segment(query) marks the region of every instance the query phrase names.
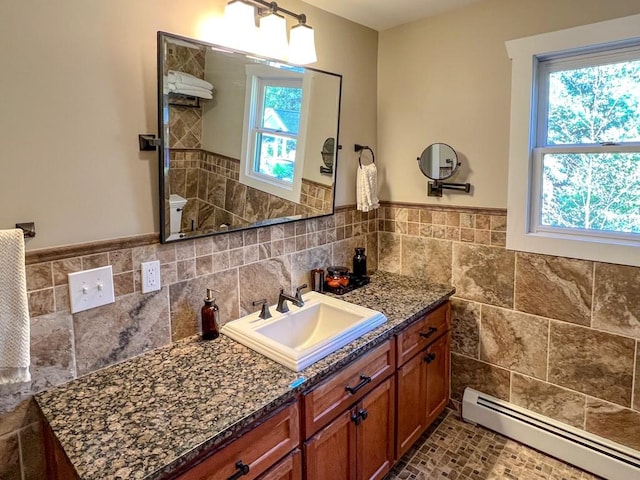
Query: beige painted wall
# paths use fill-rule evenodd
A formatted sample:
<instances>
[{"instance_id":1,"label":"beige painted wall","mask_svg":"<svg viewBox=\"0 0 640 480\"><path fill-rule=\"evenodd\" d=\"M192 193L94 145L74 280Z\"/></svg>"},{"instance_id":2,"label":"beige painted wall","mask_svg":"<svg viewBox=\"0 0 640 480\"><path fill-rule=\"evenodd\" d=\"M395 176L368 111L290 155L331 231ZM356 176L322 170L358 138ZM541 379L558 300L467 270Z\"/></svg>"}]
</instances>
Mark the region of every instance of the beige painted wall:
<instances>
[{"instance_id":1,"label":"beige painted wall","mask_svg":"<svg viewBox=\"0 0 640 480\"><path fill-rule=\"evenodd\" d=\"M212 15L220 16L226 2L222 0L191 0L178 2L166 0L63 1L28 0L4 2L0 10L0 48L2 114L0 118L0 228L12 228L16 222L35 221L38 235L27 243L28 250L149 233L158 231L157 158L155 153L138 152L137 134L157 132L156 105L156 31L162 30L197 38L199 25ZM315 28L319 61L314 66L344 75L341 139L342 144L374 142L376 133L376 79L377 33L296 0L280 1L281 6L307 15L308 23ZM337 205L355 203L353 154L346 148L339 163Z\"/></svg>"},{"instance_id":2,"label":"beige painted wall","mask_svg":"<svg viewBox=\"0 0 640 480\"><path fill-rule=\"evenodd\" d=\"M504 42L508 40L634 14L640 13L640 2L627 0L487 0L444 14L385 31L380 34L378 65L378 137L381 186L380 198L390 201L505 208L506 204L510 94L511 71ZM446 192L442 198L426 197L426 178L419 171L416 160L424 148L435 142L448 143L456 149L463 163L460 173L450 180L456 182L470 182L473 186L472 195Z\"/></svg>"}]
</instances>

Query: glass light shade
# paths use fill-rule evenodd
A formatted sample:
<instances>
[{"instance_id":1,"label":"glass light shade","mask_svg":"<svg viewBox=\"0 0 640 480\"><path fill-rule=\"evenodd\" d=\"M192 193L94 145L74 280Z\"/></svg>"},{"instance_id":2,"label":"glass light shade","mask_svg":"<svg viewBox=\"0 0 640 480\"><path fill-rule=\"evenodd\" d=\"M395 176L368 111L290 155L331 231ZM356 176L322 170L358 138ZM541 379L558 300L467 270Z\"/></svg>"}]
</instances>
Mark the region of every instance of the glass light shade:
<instances>
[{"instance_id":1,"label":"glass light shade","mask_svg":"<svg viewBox=\"0 0 640 480\"><path fill-rule=\"evenodd\" d=\"M260 18L260 27L258 36L259 42L259 53L267 57L284 60L287 58L288 52L287 32L286 21L284 17L275 13L270 14Z\"/></svg>"},{"instance_id":2,"label":"glass light shade","mask_svg":"<svg viewBox=\"0 0 640 480\"><path fill-rule=\"evenodd\" d=\"M317 57L315 48L314 33L313 29L305 24L300 24L293 27L290 32L290 36L289 55L288 60L293 63L300 64L307 64L317 62Z\"/></svg>"},{"instance_id":3,"label":"glass light shade","mask_svg":"<svg viewBox=\"0 0 640 480\"><path fill-rule=\"evenodd\" d=\"M255 10L254 6L241 0L233 0L225 6L224 20L224 44L233 48L249 52L254 52L256 47L256 42L257 30L255 24Z\"/></svg>"}]
</instances>

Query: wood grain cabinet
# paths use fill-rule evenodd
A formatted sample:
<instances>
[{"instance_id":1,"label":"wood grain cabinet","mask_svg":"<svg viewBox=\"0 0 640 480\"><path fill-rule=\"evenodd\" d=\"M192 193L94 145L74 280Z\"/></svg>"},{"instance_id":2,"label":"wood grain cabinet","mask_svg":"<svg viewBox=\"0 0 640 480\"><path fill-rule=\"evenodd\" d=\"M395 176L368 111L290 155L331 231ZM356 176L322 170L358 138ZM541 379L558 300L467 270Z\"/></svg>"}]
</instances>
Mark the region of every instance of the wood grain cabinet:
<instances>
[{"instance_id":1,"label":"wood grain cabinet","mask_svg":"<svg viewBox=\"0 0 640 480\"><path fill-rule=\"evenodd\" d=\"M399 367L396 373L397 389L397 415L396 458L400 458L422 434L433 421L446 407L449 398L450 344L450 307L447 303L397 335Z\"/></svg>"},{"instance_id":2,"label":"wood grain cabinet","mask_svg":"<svg viewBox=\"0 0 640 480\"><path fill-rule=\"evenodd\" d=\"M257 480L302 480L302 454L300 449L295 449L295 450L264 474Z\"/></svg>"},{"instance_id":3,"label":"wood grain cabinet","mask_svg":"<svg viewBox=\"0 0 640 480\"><path fill-rule=\"evenodd\" d=\"M227 446L205 458L199 463L175 478L179 480L250 480L258 478L263 478L271 480L282 479L298 479L302 476L295 477L295 459L285 460L284 464L277 464L281 468L273 473L268 473L263 477L259 476L264 473L299 446L299 412L297 403L294 403L238 438Z\"/></svg>"},{"instance_id":4,"label":"wood grain cabinet","mask_svg":"<svg viewBox=\"0 0 640 480\"><path fill-rule=\"evenodd\" d=\"M352 480L381 480L394 464L395 390L395 380L393 376L389 376L356 404L345 411L305 442L304 446L307 480L325 480L329 479Z\"/></svg>"}]
</instances>

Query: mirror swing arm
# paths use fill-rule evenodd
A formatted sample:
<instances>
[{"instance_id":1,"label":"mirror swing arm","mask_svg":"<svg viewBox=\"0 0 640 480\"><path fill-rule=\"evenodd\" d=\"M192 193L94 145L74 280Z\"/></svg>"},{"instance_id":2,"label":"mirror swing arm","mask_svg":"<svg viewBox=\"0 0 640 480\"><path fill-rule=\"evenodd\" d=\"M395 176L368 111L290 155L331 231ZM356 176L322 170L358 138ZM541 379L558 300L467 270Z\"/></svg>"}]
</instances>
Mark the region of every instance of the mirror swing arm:
<instances>
[{"instance_id":1,"label":"mirror swing arm","mask_svg":"<svg viewBox=\"0 0 640 480\"><path fill-rule=\"evenodd\" d=\"M469 194L471 187L471 183L456 183L444 182L437 180L428 182L428 190L427 192L428 196L434 196L441 197L443 190L453 190L462 191Z\"/></svg>"}]
</instances>

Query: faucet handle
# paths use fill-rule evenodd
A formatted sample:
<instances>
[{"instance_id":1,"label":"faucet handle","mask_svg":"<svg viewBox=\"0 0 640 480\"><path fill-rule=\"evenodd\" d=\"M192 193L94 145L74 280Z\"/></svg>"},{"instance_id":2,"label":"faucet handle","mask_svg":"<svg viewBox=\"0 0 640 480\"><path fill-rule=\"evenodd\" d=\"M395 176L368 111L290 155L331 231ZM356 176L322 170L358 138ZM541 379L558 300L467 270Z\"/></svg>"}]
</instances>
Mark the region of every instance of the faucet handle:
<instances>
[{"instance_id":1,"label":"faucet handle","mask_svg":"<svg viewBox=\"0 0 640 480\"><path fill-rule=\"evenodd\" d=\"M296 297L300 297L300 294L301 290L308 287L309 286L305 283L296 288Z\"/></svg>"},{"instance_id":2,"label":"faucet handle","mask_svg":"<svg viewBox=\"0 0 640 480\"><path fill-rule=\"evenodd\" d=\"M264 319L272 318L267 301L266 297L265 299L257 300L252 302L253 306L261 305L261 311L259 315L259 318Z\"/></svg>"}]
</instances>

